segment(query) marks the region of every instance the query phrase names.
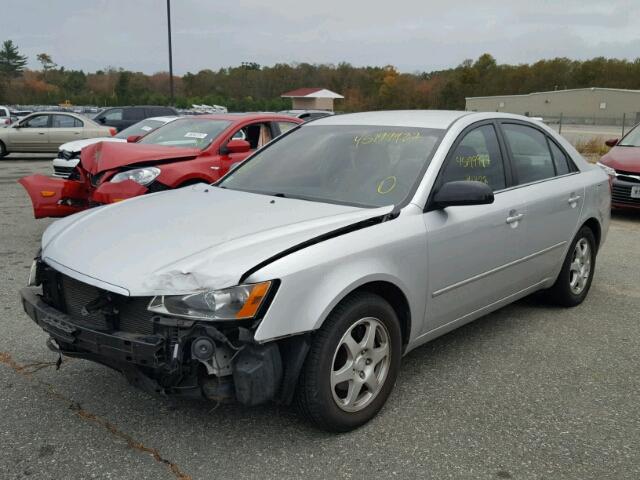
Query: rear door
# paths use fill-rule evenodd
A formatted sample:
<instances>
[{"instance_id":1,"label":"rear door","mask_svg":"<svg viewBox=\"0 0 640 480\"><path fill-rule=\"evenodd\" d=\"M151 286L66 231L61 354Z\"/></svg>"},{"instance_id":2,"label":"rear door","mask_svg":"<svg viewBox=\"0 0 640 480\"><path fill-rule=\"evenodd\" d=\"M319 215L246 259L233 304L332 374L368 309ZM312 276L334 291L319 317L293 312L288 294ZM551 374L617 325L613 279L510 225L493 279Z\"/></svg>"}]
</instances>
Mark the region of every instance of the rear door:
<instances>
[{"instance_id":1,"label":"rear door","mask_svg":"<svg viewBox=\"0 0 640 480\"><path fill-rule=\"evenodd\" d=\"M524 253L526 258L519 267L518 274L532 283L538 282L553 276L560 266L573 235L576 230L584 200L585 186L578 170L564 151L546 132L532 125L509 120L500 122L502 131L511 162L514 184L527 200L527 214L524 222L526 237Z\"/></svg>"},{"instance_id":2,"label":"rear door","mask_svg":"<svg viewBox=\"0 0 640 480\"><path fill-rule=\"evenodd\" d=\"M29 152L47 151L49 140L49 128L50 114L36 114L26 118L19 124L19 128L11 128L9 135L9 139L10 143L9 150Z\"/></svg>"},{"instance_id":3,"label":"rear door","mask_svg":"<svg viewBox=\"0 0 640 480\"><path fill-rule=\"evenodd\" d=\"M84 138L83 132L84 124L81 120L73 116L64 114L52 114L51 127L49 134L49 142L54 149L67 142Z\"/></svg>"},{"instance_id":4,"label":"rear door","mask_svg":"<svg viewBox=\"0 0 640 480\"><path fill-rule=\"evenodd\" d=\"M427 235L429 299L427 306L428 330L434 329L473 314L521 290L524 285L513 276L513 263L520 254L524 240L523 220L526 216L525 201L520 190L510 188L510 174L504 153L504 146L500 143L495 123L491 121L472 125L462 133L446 159L433 190L435 194L440 186L449 181L471 180L485 182L494 190L495 201L488 205L448 207L444 209L427 209L424 218Z\"/></svg>"}]
</instances>

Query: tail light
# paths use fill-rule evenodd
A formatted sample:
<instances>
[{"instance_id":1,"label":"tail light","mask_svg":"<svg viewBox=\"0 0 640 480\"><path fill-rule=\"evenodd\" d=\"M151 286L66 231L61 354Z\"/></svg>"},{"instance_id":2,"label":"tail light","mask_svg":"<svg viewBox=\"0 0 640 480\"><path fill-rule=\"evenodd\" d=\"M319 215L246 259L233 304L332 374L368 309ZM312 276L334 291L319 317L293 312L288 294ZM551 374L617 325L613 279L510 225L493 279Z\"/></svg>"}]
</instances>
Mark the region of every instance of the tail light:
<instances>
[{"instance_id":1,"label":"tail light","mask_svg":"<svg viewBox=\"0 0 640 480\"><path fill-rule=\"evenodd\" d=\"M117 130L114 128L113 127L109 128L109 129L111 136L115 136L117 134Z\"/></svg>"}]
</instances>

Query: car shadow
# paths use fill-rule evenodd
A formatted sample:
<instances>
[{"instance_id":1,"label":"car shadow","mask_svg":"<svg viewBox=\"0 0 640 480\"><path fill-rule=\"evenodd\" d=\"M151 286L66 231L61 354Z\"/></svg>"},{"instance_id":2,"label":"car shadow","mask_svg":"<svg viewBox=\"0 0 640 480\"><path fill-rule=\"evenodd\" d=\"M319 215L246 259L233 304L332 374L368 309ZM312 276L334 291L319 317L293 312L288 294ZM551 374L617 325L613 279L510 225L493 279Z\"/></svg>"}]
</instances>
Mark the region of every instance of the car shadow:
<instances>
[{"instance_id":1,"label":"car shadow","mask_svg":"<svg viewBox=\"0 0 640 480\"><path fill-rule=\"evenodd\" d=\"M640 221L640 210L622 209L611 209L611 218L613 219L627 221L633 221L635 222Z\"/></svg>"}]
</instances>

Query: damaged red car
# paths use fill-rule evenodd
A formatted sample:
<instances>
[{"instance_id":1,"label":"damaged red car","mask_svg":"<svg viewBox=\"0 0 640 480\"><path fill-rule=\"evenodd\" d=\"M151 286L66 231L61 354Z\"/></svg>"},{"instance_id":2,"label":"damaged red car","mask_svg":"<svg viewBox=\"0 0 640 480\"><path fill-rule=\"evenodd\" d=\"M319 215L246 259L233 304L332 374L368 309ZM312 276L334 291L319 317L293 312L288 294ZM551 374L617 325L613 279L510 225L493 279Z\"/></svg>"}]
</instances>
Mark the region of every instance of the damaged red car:
<instances>
[{"instance_id":1,"label":"damaged red car","mask_svg":"<svg viewBox=\"0 0 640 480\"><path fill-rule=\"evenodd\" d=\"M115 202L141 195L202 182L209 183L216 181L256 150L303 121L284 115L262 114L219 114L187 117L173 121L142 137L129 137L126 143L101 142L82 149L80 163L68 179L53 178L37 174L22 178L18 181L27 191L32 201L35 218L54 217L63 217L91 207Z\"/></svg>"}]
</instances>

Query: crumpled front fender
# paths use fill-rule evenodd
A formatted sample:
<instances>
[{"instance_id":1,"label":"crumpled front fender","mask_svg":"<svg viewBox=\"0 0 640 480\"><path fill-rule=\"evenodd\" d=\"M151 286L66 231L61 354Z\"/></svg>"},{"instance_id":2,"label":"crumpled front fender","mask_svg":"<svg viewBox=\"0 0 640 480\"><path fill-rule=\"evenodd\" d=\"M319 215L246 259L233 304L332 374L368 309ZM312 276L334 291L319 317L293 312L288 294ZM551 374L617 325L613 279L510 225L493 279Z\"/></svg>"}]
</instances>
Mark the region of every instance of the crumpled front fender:
<instances>
[{"instance_id":1,"label":"crumpled front fender","mask_svg":"<svg viewBox=\"0 0 640 480\"><path fill-rule=\"evenodd\" d=\"M115 203L130 198L142 195L149 190L145 187L131 180L125 180L125 181L114 183L110 182L106 182L100 185L92 194L92 201L97 203L106 204Z\"/></svg>"},{"instance_id":2,"label":"crumpled front fender","mask_svg":"<svg viewBox=\"0 0 640 480\"><path fill-rule=\"evenodd\" d=\"M87 208L87 201L88 193L83 183L73 180L69 180L53 178L38 174L26 176L17 181L25 188L31 200L35 218L56 217L64 217L85 209Z\"/></svg>"}]
</instances>

